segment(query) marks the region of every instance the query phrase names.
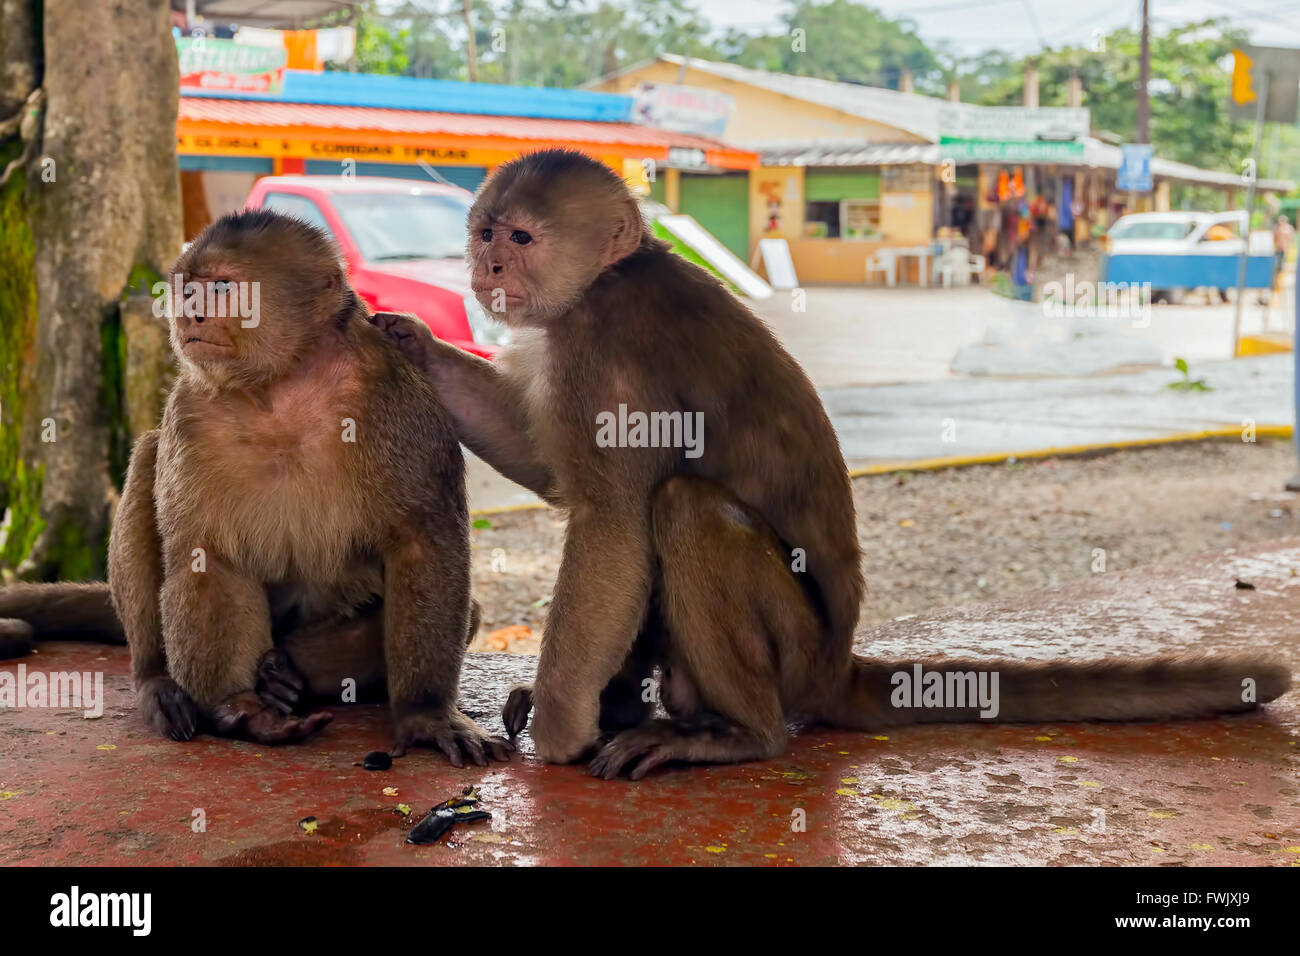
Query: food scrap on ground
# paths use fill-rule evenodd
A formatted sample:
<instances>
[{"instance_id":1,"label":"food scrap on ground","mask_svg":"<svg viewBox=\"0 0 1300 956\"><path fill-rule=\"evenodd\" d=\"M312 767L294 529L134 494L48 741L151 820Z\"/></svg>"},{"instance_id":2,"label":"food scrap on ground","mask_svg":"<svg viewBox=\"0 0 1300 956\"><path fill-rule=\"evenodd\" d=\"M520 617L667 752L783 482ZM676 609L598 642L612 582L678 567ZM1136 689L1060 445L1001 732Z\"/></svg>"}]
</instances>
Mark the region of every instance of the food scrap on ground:
<instances>
[{"instance_id":1,"label":"food scrap on ground","mask_svg":"<svg viewBox=\"0 0 1300 956\"><path fill-rule=\"evenodd\" d=\"M477 808L479 798L476 788L470 787L464 790L461 796L451 798L433 807L425 817L408 834L406 842L410 844L426 844L435 842L456 823L467 823L491 818L490 812Z\"/></svg>"}]
</instances>

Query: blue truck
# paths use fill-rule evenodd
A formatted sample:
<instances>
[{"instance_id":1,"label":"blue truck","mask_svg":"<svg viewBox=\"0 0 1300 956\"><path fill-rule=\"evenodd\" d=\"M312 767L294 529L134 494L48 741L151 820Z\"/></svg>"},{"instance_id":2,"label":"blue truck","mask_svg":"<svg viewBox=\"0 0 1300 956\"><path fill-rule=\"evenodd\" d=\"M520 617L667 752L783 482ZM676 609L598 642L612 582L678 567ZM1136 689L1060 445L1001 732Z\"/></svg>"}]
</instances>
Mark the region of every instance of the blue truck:
<instances>
[{"instance_id":1,"label":"blue truck","mask_svg":"<svg viewBox=\"0 0 1300 956\"><path fill-rule=\"evenodd\" d=\"M1236 287L1246 221L1244 210L1215 213L1177 212L1131 214L1119 218L1107 233L1107 251L1101 266L1101 281L1109 283L1150 284L1152 300L1179 304L1190 289L1203 288L1224 290ZM1272 237L1270 232L1258 231L1249 236L1246 288L1268 290L1273 285L1274 263Z\"/></svg>"}]
</instances>

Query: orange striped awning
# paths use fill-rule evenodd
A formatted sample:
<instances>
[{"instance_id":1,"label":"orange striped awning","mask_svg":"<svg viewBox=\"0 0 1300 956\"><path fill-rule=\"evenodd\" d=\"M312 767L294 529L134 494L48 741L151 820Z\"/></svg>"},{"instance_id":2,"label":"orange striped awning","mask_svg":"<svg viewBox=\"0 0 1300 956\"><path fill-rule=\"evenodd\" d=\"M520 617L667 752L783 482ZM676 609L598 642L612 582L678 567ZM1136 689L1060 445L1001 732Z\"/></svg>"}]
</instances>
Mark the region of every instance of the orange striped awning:
<instances>
[{"instance_id":1,"label":"orange striped awning","mask_svg":"<svg viewBox=\"0 0 1300 956\"><path fill-rule=\"evenodd\" d=\"M709 167L742 170L757 168L760 154L730 146L710 138L624 123L432 112L380 108L289 103L184 96L180 98L178 129L182 152L207 152L230 155L323 155L333 158L346 154L362 158L408 162L425 152L465 151L482 158L501 153L501 161L526 150L555 145L568 146L597 156L668 161L670 150L699 150ZM314 142L328 147L313 151Z\"/></svg>"}]
</instances>

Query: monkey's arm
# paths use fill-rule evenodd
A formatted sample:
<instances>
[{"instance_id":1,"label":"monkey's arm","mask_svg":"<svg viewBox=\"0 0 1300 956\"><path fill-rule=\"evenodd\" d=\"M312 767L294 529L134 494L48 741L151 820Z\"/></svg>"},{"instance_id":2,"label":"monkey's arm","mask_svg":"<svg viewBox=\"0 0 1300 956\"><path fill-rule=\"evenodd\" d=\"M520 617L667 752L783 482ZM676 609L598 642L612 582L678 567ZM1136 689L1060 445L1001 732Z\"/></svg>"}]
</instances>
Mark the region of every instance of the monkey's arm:
<instances>
[{"instance_id":1,"label":"monkey's arm","mask_svg":"<svg viewBox=\"0 0 1300 956\"><path fill-rule=\"evenodd\" d=\"M634 642L645 613L651 587L651 550L647 513L638 507L596 509L585 502L573 511L567 529L563 554L545 630L537 676L531 695L535 706L533 734L539 758L551 762L570 762L580 757L598 738L601 693L621 668ZM627 494L627 501L634 503L645 499ZM618 500L612 494L604 500Z\"/></svg>"},{"instance_id":2,"label":"monkey's arm","mask_svg":"<svg viewBox=\"0 0 1300 956\"><path fill-rule=\"evenodd\" d=\"M155 430L141 435L133 446L122 496L115 515L108 550L108 573L113 605L122 623L130 647L133 677L138 685L166 672L159 604L159 594L163 580L161 548L155 518L154 480L159 432Z\"/></svg>"},{"instance_id":3,"label":"monkey's arm","mask_svg":"<svg viewBox=\"0 0 1300 956\"><path fill-rule=\"evenodd\" d=\"M177 740L189 740L197 729L198 711L191 697L168 675L160 611L160 595L163 579L161 544L156 523L154 488L159 431L155 430L142 434L133 446L122 496L114 518L108 550L108 573L112 601L130 646L132 670L140 711L146 722L159 733Z\"/></svg>"},{"instance_id":4,"label":"monkey's arm","mask_svg":"<svg viewBox=\"0 0 1300 956\"><path fill-rule=\"evenodd\" d=\"M484 767L490 759L508 760L512 747L505 739L488 735L456 706L470 612L468 544L463 523L436 520L434 516L413 516L414 528L402 531L384 556L385 576L383 610L384 652L395 737L393 756L403 756L412 745L425 744L438 748L454 766L463 767L466 759Z\"/></svg>"},{"instance_id":5,"label":"monkey's arm","mask_svg":"<svg viewBox=\"0 0 1300 956\"><path fill-rule=\"evenodd\" d=\"M441 401L453 419L459 440L504 476L522 485L547 500L554 499L554 478L549 468L537 456L530 438L521 397L496 366L455 346L437 339L423 322L407 314L380 312L371 316L371 321L388 335L416 365L422 368L438 390Z\"/></svg>"}]
</instances>

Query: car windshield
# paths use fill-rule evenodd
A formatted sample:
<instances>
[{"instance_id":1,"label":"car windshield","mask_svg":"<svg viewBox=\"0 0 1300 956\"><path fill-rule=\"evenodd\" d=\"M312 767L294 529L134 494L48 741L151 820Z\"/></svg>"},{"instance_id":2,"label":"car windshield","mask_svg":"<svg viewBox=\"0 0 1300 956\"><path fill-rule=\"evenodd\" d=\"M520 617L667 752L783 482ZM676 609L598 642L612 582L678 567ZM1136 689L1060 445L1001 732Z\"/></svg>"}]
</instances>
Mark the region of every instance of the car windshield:
<instances>
[{"instance_id":1,"label":"car windshield","mask_svg":"<svg viewBox=\"0 0 1300 956\"><path fill-rule=\"evenodd\" d=\"M1176 240L1186 238L1195 228L1195 223L1184 221L1135 221L1117 223L1110 233L1111 239L1149 239Z\"/></svg>"},{"instance_id":2,"label":"car windshield","mask_svg":"<svg viewBox=\"0 0 1300 956\"><path fill-rule=\"evenodd\" d=\"M470 204L468 197L431 194L371 192L334 194L331 198L353 240L366 261L378 261L452 258L464 256L466 243L466 219Z\"/></svg>"}]
</instances>

